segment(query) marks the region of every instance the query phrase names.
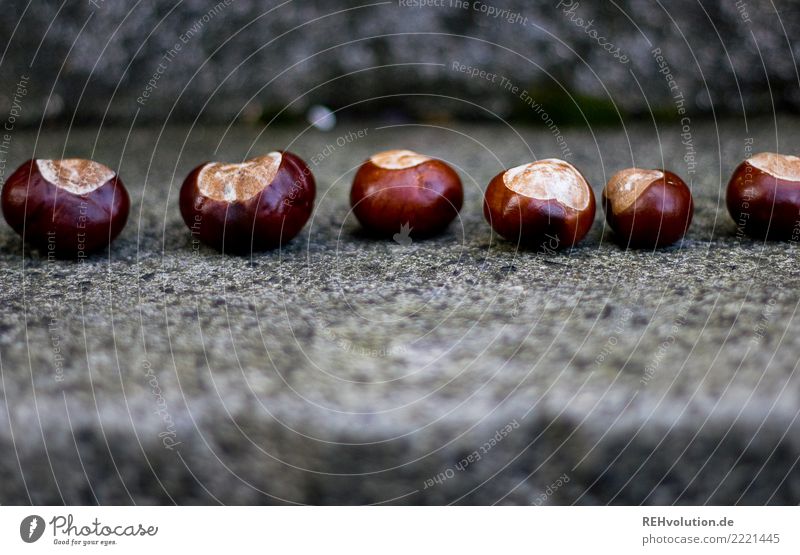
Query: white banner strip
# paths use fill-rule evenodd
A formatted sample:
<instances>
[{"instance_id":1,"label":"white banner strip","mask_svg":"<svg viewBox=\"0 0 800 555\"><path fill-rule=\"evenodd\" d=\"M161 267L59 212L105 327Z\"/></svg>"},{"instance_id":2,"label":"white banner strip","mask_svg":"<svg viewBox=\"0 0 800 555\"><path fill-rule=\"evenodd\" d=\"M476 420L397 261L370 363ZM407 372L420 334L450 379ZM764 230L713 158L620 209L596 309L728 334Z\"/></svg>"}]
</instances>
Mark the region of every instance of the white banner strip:
<instances>
[{"instance_id":1,"label":"white banner strip","mask_svg":"<svg viewBox=\"0 0 800 555\"><path fill-rule=\"evenodd\" d=\"M362 507L0 507L0 552L18 554L98 552L120 554L164 553L171 548L187 553L250 553L256 551L270 553L314 553L358 555L425 553L495 553L503 555L541 553L550 548L562 553L674 553L678 552L703 553L800 553L800 507Z\"/></svg>"}]
</instances>

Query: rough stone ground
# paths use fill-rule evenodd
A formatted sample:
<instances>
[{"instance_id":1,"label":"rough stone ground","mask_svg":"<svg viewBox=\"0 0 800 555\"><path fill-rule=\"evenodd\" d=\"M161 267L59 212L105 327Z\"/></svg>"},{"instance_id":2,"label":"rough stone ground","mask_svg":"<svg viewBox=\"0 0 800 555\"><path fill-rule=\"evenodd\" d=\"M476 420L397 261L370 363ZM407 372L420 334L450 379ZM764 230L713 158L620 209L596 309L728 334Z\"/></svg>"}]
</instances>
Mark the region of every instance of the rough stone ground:
<instances>
[{"instance_id":1,"label":"rough stone ground","mask_svg":"<svg viewBox=\"0 0 800 555\"><path fill-rule=\"evenodd\" d=\"M760 242L738 237L720 194L734 165L745 156L746 137L753 137L753 150L797 150L797 120L748 121L693 124L695 221L684 245L656 252L626 252L611 241L600 211L590 236L574 251L545 255L520 251L492 236L481 215L482 188L501 168L561 153L547 129L465 125L383 127L370 123L348 123L329 133L298 129L151 128L24 132L15 133L9 165L16 166L36 151L40 157L89 156L119 168L135 200L130 222L110 254L78 262L52 261L24 250L17 236L4 224L0 229L0 388L0 503L243 503L586 504L609 503L800 503L798 400L798 297L797 244ZM240 159L247 154L285 146L312 161L318 180L318 209L304 232L284 250L245 257L222 256L193 242L177 211L176 192L184 175L202 159ZM354 168L375 149L410 147L447 159L463 174L467 197L461 217L444 236L403 246L366 237L348 214L348 189ZM678 126L638 124L622 129L565 130L572 158L599 191L610 172L631 165L668 167L688 178ZM366 137L336 147L337 138L366 128Z\"/></svg>"}]
</instances>

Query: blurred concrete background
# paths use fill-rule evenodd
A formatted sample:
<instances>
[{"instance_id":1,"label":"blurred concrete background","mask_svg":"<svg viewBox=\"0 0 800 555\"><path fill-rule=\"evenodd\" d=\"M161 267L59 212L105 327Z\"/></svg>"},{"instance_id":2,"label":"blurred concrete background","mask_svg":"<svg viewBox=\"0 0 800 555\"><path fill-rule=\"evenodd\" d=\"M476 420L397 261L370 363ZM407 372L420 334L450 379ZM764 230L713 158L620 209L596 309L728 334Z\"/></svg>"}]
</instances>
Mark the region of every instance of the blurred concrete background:
<instances>
[{"instance_id":1,"label":"blurred concrete background","mask_svg":"<svg viewBox=\"0 0 800 555\"><path fill-rule=\"evenodd\" d=\"M0 66L0 114L9 112L19 78L28 76L26 103L17 121L32 124L41 119L75 121L151 121L174 120L233 121L299 117L314 103L339 108L350 106L344 113L439 119L453 116L535 118L517 94L500 84L502 76L543 104L556 123L617 121L620 115L672 115L675 105L674 93L680 93L687 109L709 115L771 112L772 108L796 111L800 103L796 59L800 54L800 45L788 39L800 35L800 12L790 0L672 0L620 0L616 2L453 0L330 1L308 0L253 2L243 0L120 2L102 0L28 3L24 0L6 0L0 22L0 35L7 40ZM670 88L652 50L661 50L677 88ZM453 61L498 77L494 80L453 70ZM414 93L434 93L459 99L409 97Z\"/></svg>"}]
</instances>

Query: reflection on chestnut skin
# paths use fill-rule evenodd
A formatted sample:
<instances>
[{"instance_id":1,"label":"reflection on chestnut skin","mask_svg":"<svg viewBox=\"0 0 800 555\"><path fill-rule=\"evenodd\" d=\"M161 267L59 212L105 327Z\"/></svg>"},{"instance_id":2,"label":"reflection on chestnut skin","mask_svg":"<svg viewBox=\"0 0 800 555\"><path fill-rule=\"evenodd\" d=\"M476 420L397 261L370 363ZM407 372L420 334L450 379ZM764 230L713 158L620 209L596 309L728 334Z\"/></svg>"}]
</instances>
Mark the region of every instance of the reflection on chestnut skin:
<instances>
[{"instance_id":1,"label":"reflection on chestnut skin","mask_svg":"<svg viewBox=\"0 0 800 555\"><path fill-rule=\"evenodd\" d=\"M82 258L105 247L118 236L126 224L130 207L130 197L116 172L97 162L81 159L48 160L32 159L21 165L7 180L2 190L2 211L7 222L23 239L47 254L60 258Z\"/></svg>"},{"instance_id":2,"label":"reflection on chestnut skin","mask_svg":"<svg viewBox=\"0 0 800 555\"><path fill-rule=\"evenodd\" d=\"M312 213L316 191L315 181L310 169L299 157L289 152L281 150L237 164L205 163L195 168L186 178L180 191L180 208L183 219L195 238L223 252L241 254L276 248L287 243L301 231Z\"/></svg>"}]
</instances>

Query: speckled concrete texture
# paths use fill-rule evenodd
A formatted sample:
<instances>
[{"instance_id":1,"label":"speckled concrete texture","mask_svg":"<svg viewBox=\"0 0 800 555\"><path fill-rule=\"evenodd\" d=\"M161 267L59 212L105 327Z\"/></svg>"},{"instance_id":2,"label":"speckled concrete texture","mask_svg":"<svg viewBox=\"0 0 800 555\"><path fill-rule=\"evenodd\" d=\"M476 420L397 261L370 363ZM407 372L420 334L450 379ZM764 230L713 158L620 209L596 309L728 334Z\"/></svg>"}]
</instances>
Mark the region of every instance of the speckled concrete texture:
<instances>
[{"instance_id":1,"label":"speckled concrete texture","mask_svg":"<svg viewBox=\"0 0 800 555\"><path fill-rule=\"evenodd\" d=\"M0 503L245 504L280 503L548 504L647 503L800 503L800 428L798 424L798 247L792 242L766 244L739 236L724 208L724 186L733 167L752 150L792 151L799 142L797 119L692 122L689 142L678 124L641 122L612 129L565 129L564 135L576 163L599 193L606 178L623 166L668 167L691 182L696 204L695 221L684 243L658 252L626 251L613 243L600 209L589 237L572 251L544 254L520 251L492 234L481 214L482 189L500 169L562 152L547 129L496 125L387 125L348 121L329 133L301 128L185 127L16 132L9 157L12 166L32 157L87 156L119 169L133 197L131 220L111 251L79 262L57 261L27 250L7 226L0 227L0 388ZM317 209L305 231L284 249L245 257L224 256L193 242L177 210L177 191L185 174L203 159L236 160L276 148L287 148L309 160L318 182ZM366 237L349 213L348 192L354 169L374 150L401 146L443 158L460 171L466 188L462 216L440 237L405 245Z\"/></svg>"}]
</instances>

